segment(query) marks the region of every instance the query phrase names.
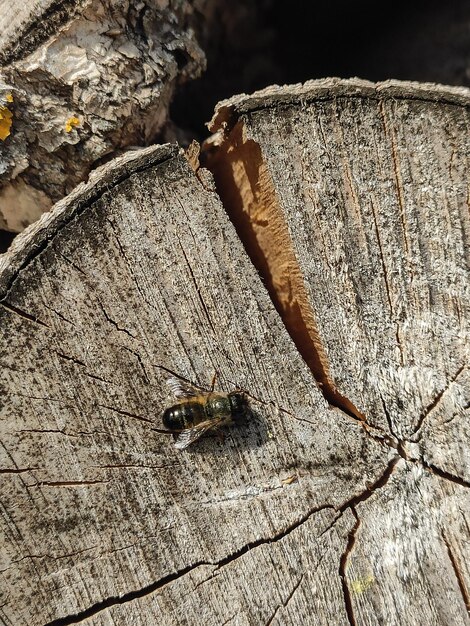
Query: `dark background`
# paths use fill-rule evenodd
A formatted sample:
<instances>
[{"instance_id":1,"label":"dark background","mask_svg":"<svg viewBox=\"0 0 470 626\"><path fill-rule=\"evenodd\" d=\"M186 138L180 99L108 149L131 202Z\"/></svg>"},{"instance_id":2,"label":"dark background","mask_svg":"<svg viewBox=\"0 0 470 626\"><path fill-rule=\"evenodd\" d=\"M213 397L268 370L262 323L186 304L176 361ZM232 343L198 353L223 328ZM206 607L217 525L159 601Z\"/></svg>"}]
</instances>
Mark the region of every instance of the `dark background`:
<instances>
[{"instance_id":1,"label":"dark background","mask_svg":"<svg viewBox=\"0 0 470 626\"><path fill-rule=\"evenodd\" d=\"M271 84L289 84L326 76L357 77L378 81L390 78L470 86L470 0L427 0L385 2L380 3L369 0L319 2L295 0L288 2L277 0L203 0L204 12L198 11L198 0L193 1L199 41L207 56L208 66L204 76L181 87L175 96L170 112L169 131L160 137L160 141L177 138L184 144L195 138L200 141L209 135L205 123L211 118L216 102L239 93L248 93ZM0 231L0 252L7 248L15 235Z\"/></svg>"},{"instance_id":2,"label":"dark background","mask_svg":"<svg viewBox=\"0 0 470 626\"><path fill-rule=\"evenodd\" d=\"M239 93L248 93L272 84L290 84L321 77L336 76L343 78L357 77L378 81L391 78L470 86L470 0L444 0L379 2L366 0L328 2L263 0L257 2L242 0L220 0L214 3L214 13L201 19L200 39L208 59L207 71L200 79L182 87L172 104L171 115L177 126L190 131L193 137L201 139L208 135L204 125L211 117L217 101Z\"/></svg>"}]
</instances>

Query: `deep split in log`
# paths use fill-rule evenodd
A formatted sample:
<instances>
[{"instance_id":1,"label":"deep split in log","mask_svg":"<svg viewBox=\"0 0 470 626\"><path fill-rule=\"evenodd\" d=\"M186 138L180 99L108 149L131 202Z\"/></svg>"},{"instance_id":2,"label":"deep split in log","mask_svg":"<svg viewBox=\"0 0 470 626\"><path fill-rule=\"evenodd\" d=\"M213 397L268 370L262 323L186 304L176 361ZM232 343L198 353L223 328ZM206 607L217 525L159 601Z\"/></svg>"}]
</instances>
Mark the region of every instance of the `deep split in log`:
<instances>
[{"instance_id":1,"label":"deep split in log","mask_svg":"<svg viewBox=\"0 0 470 626\"><path fill-rule=\"evenodd\" d=\"M470 578L468 540L468 404L468 125L469 97L467 91L403 84L329 80L237 98L219 105L212 128L220 134L206 154L223 206L205 171L194 171L176 147L163 146L130 154L104 166L16 241L0 262L1 343L1 557L0 618L7 624L225 624L466 624ZM245 428L227 430L224 442L209 436L180 453L169 438L153 430L168 399L165 382L171 374L207 388L216 370L220 389L244 388L256 415Z\"/></svg>"}]
</instances>

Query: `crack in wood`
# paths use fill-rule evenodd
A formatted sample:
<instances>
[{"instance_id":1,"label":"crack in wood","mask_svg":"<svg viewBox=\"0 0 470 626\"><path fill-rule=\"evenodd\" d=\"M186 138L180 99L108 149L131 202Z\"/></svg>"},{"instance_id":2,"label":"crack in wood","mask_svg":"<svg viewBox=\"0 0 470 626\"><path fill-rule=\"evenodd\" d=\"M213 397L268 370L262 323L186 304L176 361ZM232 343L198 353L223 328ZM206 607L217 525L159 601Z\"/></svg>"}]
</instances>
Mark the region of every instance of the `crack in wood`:
<instances>
[{"instance_id":1,"label":"crack in wood","mask_svg":"<svg viewBox=\"0 0 470 626\"><path fill-rule=\"evenodd\" d=\"M115 385L117 384L112 381L108 380L102 377L95 374L93 374L89 372L84 372L84 375L90 378L97 380L106 384Z\"/></svg>"},{"instance_id":2,"label":"crack in wood","mask_svg":"<svg viewBox=\"0 0 470 626\"><path fill-rule=\"evenodd\" d=\"M268 620L264 626L271 626L272 623L277 614L282 608L286 608L292 598L296 592L302 582L304 578L305 574L302 574L299 579L295 584L291 591L285 600L282 601L276 608L273 614Z\"/></svg>"},{"instance_id":3,"label":"crack in wood","mask_svg":"<svg viewBox=\"0 0 470 626\"><path fill-rule=\"evenodd\" d=\"M354 404L337 390L329 373L329 367L297 258L283 213L279 206L275 187L258 143L253 139L246 137L243 121L239 121L229 132L227 128L225 141L218 149L217 158L207 157L205 165L213 175L219 195L228 214L249 257L264 283L271 300L295 346L314 376L320 391L328 404L360 419L364 417ZM262 217L263 227L257 228Z\"/></svg>"},{"instance_id":4,"label":"crack in wood","mask_svg":"<svg viewBox=\"0 0 470 626\"><path fill-rule=\"evenodd\" d=\"M60 398L45 397L39 396L35 396L28 394L22 394L17 391L12 391L12 396L17 397L23 398L29 400L37 400L47 402L55 402L60 403L64 406L68 408L76 408L76 405L71 404L69 405L64 404L64 399ZM73 398L65 398L70 401L73 401Z\"/></svg>"},{"instance_id":5,"label":"crack in wood","mask_svg":"<svg viewBox=\"0 0 470 626\"><path fill-rule=\"evenodd\" d=\"M22 309L3 300L0 304L2 306L7 310L15 314L21 318L31 321L37 324L45 327L50 329L50 326L35 316L22 310Z\"/></svg>"},{"instance_id":6,"label":"crack in wood","mask_svg":"<svg viewBox=\"0 0 470 626\"><path fill-rule=\"evenodd\" d=\"M203 298L199 287L195 277L194 272L187 256L183 247L180 242L180 247L182 254L184 258L193 283L201 305L208 323L214 335L216 335L215 328L213 324L206 305Z\"/></svg>"},{"instance_id":7,"label":"crack in wood","mask_svg":"<svg viewBox=\"0 0 470 626\"><path fill-rule=\"evenodd\" d=\"M437 395L433 400L423 411L419 417L414 431L409 439L411 441L418 441L421 437L421 433L419 433L427 416L436 408L446 393L455 382L462 372L466 369L467 365L465 362L458 370L456 373L444 387Z\"/></svg>"},{"instance_id":8,"label":"crack in wood","mask_svg":"<svg viewBox=\"0 0 470 626\"><path fill-rule=\"evenodd\" d=\"M305 515L282 531L271 537L258 539L245 545L231 554L216 562L206 561L199 561L193 564L166 576L157 581L145 586L138 590L126 593L120 596L113 596L103 600L80 612L48 622L45 626L67 626L78 623L103 611L113 606L127 603L154 593L170 583L188 574L201 566L215 566L219 569L237 560L251 550L264 545L274 543L281 540L304 524L315 514L321 511L335 508L330 505L325 505L309 510Z\"/></svg>"},{"instance_id":9,"label":"crack in wood","mask_svg":"<svg viewBox=\"0 0 470 626\"><path fill-rule=\"evenodd\" d=\"M73 261L67 256L62 252L58 251L55 252L60 255L66 262L78 272L86 277L88 277L87 273L81 268Z\"/></svg>"},{"instance_id":10,"label":"crack in wood","mask_svg":"<svg viewBox=\"0 0 470 626\"><path fill-rule=\"evenodd\" d=\"M88 365L84 362L75 357L65 354L56 350L53 351L61 358L73 362L82 367L88 368ZM84 375L90 378L98 380L105 383L114 385L114 383L95 374L85 371Z\"/></svg>"},{"instance_id":11,"label":"crack in wood","mask_svg":"<svg viewBox=\"0 0 470 626\"><path fill-rule=\"evenodd\" d=\"M399 320L394 321L394 309L392 301L390 284L389 283L387 266L386 265L384 252L377 219L377 215L374 203L371 199L371 209L374 225L378 249L381 262L384 283L385 285L385 289L390 310L390 321L395 324L395 339L400 352L400 358L401 364L403 367L404 361L403 351L399 335Z\"/></svg>"},{"instance_id":12,"label":"crack in wood","mask_svg":"<svg viewBox=\"0 0 470 626\"><path fill-rule=\"evenodd\" d=\"M378 108L382 121L385 136L389 136L395 181L395 185L399 209L399 213L403 231L403 237L407 261L409 260L410 254L410 247L407 235L409 229L406 223L404 210L405 204L403 196L403 182L399 166L399 159L397 150L396 139L392 129L388 123L387 115L385 109L385 103L383 100L378 102Z\"/></svg>"},{"instance_id":13,"label":"crack in wood","mask_svg":"<svg viewBox=\"0 0 470 626\"><path fill-rule=\"evenodd\" d=\"M96 300L106 320L111 324L120 332L122 332L126 334L133 339L134 339L138 338L127 329L123 327L119 326L119 325L115 320L110 317L100 299L96 297Z\"/></svg>"},{"instance_id":14,"label":"crack in wood","mask_svg":"<svg viewBox=\"0 0 470 626\"><path fill-rule=\"evenodd\" d=\"M345 609L350 626L357 626L357 623L354 614L352 599L347 580L346 570L348 566L348 561L352 552L354 549L356 538L356 533L360 525L360 520L354 507L351 504L350 509L356 520L353 527L349 533L346 547L340 559L339 574L342 586Z\"/></svg>"},{"instance_id":15,"label":"crack in wood","mask_svg":"<svg viewBox=\"0 0 470 626\"><path fill-rule=\"evenodd\" d=\"M68 361L74 362L74 363L83 367L87 367L86 363L76 358L77 357L70 356L56 350L53 351L61 358Z\"/></svg>"},{"instance_id":16,"label":"crack in wood","mask_svg":"<svg viewBox=\"0 0 470 626\"><path fill-rule=\"evenodd\" d=\"M348 501L338 509L343 512L348 508L355 508L358 504L367 500L379 489L383 488L388 482L394 471L397 464L403 458L399 455L396 455L390 460L381 476L372 484L366 487L364 491L348 500Z\"/></svg>"},{"instance_id":17,"label":"crack in wood","mask_svg":"<svg viewBox=\"0 0 470 626\"><path fill-rule=\"evenodd\" d=\"M59 429L37 429L31 428L33 429L23 429L15 431L18 434L22 434L26 433L31 434L60 434L66 436L78 437L78 434L67 433L66 431Z\"/></svg>"},{"instance_id":18,"label":"crack in wood","mask_svg":"<svg viewBox=\"0 0 470 626\"><path fill-rule=\"evenodd\" d=\"M75 487L88 486L102 484L106 484L112 481L110 480L101 480L63 481L49 481L45 480L43 481L39 481L34 484L28 486L33 487L40 487L44 486L61 487Z\"/></svg>"},{"instance_id":19,"label":"crack in wood","mask_svg":"<svg viewBox=\"0 0 470 626\"><path fill-rule=\"evenodd\" d=\"M129 352L135 356L140 366L145 380L147 384L150 384L150 380L149 378L141 356L138 352L126 346L119 346L123 349Z\"/></svg>"},{"instance_id":20,"label":"crack in wood","mask_svg":"<svg viewBox=\"0 0 470 626\"><path fill-rule=\"evenodd\" d=\"M181 463L176 462L176 463L157 465L130 464L126 463L110 465L91 465L90 468L99 469L137 469L152 470L156 469L158 470L176 467L181 466Z\"/></svg>"},{"instance_id":21,"label":"crack in wood","mask_svg":"<svg viewBox=\"0 0 470 626\"><path fill-rule=\"evenodd\" d=\"M64 559L73 557L98 548L98 544L90 547L86 548L73 552L65 554L56 555L46 554L27 554L16 560L12 560L10 566L4 569L0 570L0 573L3 573L9 570L15 565L27 559L35 560L48 559L52 560L57 561Z\"/></svg>"},{"instance_id":22,"label":"crack in wood","mask_svg":"<svg viewBox=\"0 0 470 626\"><path fill-rule=\"evenodd\" d=\"M346 547L340 559L339 572L342 588L346 612L350 626L358 626L354 614L352 598L347 581L347 576L346 571L348 566L348 562L355 546L356 540L356 534L360 524L360 519L357 513L356 506L358 504L364 502L374 495L376 491L386 486L397 464L402 458L398 455L391 459L381 477L364 491L347 502L340 508L341 515L332 522L332 527L347 508L350 509L356 519L355 523L348 535L348 539Z\"/></svg>"},{"instance_id":23,"label":"crack in wood","mask_svg":"<svg viewBox=\"0 0 470 626\"><path fill-rule=\"evenodd\" d=\"M191 385L197 389L199 389L203 392L209 391L209 389L198 384L189 379L174 371L169 368L159 364L151 364L156 368L161 370L165 372L171 376Z\"/></svg>"},{"instance_id":24,"label":"crack in wood","mask_svg":"<svg viewBox=\"0 0 470 626\"><path fill-rule=\"evenodd\" d=\"M149 423L154 423L154 420L149 418L144 417L119 408L99 403L97 403L97 406L106 409L124 416L130 417L137 420Z\"/></svg>"},{"instance_id":25,"label":"crack in wood","mask_svg":"<svg viewBox=\"0 0 470 626\"><path fill-rule=\"evenodd\" d=\"M39 470L42 468L36 467L29 467L25 468L0 468L0 474L20 474L35 470Z\"/></svg>"},{"instance_id":26,"label":"crack in wood","mask_svg":"<svg viewBox=\"0 0 470 626\"><path fill-rule=\"evenodd\" d=\"M290 411L279 405L274 401L268 401L256 396L244 389L243 390L244 394L251 400L264 406L273 408L280 412L281 412L298 421L306 423L315 426L314 422L305 418L300 418ZM232 384L232 381L228 381Z\"/></svg>"},{"instance_id":27,"label":"crack in wood","mask_svg":"<svg viewBox=\"0 0 470 626\"><path fill-rule=\"evenodd\" d=\"M450 543L444 533L443 531L441 534L446 547L450 562L452 566L457 582L462 597L467 610L470 614L470 596L467 590L464 577L461 571L457 560L451 548Z\"/></svg>"},{"instance_id":28,"label":"crack in wood","mask_svg":"<svg viewBox=\"0 0 470 626\"><path fill-rule=\"evenodd\" d=\"M429 463L422 458L422 465L428 470L434 473L442 478L450 481L463 487L470 488L470 483L461 477L453 474L436 466L436 465Z\"/></svg>"},{"instance_id":29,"label":"crack in wood","mask_svg":"<svg viewBox=\"0 0 470 626\"><path fill-rule=\"evenodd\" d=\"M43 302L43 306L47 309L53 313L58 317L67 323L75 327L76 329L76 324L69 319L61 313L52 307L47 304L47 303Z\"/></svg>"},{"instance_id":30,"label":"crack in wood","mask_svg":"<svg viewBox=\"0 0 470 626\"><path fill-rule=\"evenodd\" d=\"M55 429L51 428L47 429L21 429L16 431L16 434L59 434L64 436L69 437L77 438L81 436L91 436L102 435L109 436L109 432L105 431L98 430L88 431L67 431L60 429ZM41 469L39 468L32 468L35 469Z\"/></svg>"},{"instance_id":31,"label":"crack in wood","mask_svg":"<svg viewBox=\"0 0 470 626\"><path fill-rule=\"evenodd\" d=\"M153 303L149 300L146 293L142 289L140 285L129 261L128 257L120 240L113 221L106 216L106 221L110 226L112 233L118 247L121 257L124 261L127 268L128 273L141 297L143 302L145 302L149 308L156 312L159 316L160 313ZM184 343L181 339L181 345L184 346Z\"/></svg>"},{"instance_id":32,"label":"crack in wood","mask_svg":"<svg viewBox=\"0 0 470 626\"><path fill-rule=\"evenodd\" d=\"M386 418L390 433L394 439L398 441L399 440L397 435L395 434L390 414L388 410L385 402L381 394L379 392L379 395L384 413Z\"/></svg>"}]
</instances>

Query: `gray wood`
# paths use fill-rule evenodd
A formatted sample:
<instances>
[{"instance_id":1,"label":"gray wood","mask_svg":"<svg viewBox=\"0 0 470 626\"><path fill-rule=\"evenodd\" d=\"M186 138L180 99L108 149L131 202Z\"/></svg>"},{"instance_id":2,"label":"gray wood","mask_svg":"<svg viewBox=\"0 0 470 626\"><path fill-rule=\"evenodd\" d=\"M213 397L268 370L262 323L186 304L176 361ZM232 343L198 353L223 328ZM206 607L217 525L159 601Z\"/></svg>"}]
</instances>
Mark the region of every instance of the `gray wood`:
<instances>
[{"instance_id":1,"label":"gray wood","mask_svg":"<svg viewBox=\"0 0 470 626\"><path fill-rule=\"evenodd\" d=\"M218 108L220 131L206 150L224 209L205 169L195 172L176 147L162 146L126 155L102 168L17 239L0 261L0 504L0 619L6 624L268 624L363 625L468 624L469 553L468 518L468 372L466 366L468 310L468 209L463 191L466 180L468 94L406 85L374 86L365 83L328 81L241 98ZM165 380L172 372L207 388L216 370L219 390L241 386L249 395L256 417L244 428L227 430L224 442L209 436L180 453L168 437L153 430L169 400ZM406 215L408 251L401 251L396 213ZM391 295L402 317L393 315L386 292L384 266ZM413 260L413 283L404 271ZM399 332L401 351L392 342ZM399 205L399 190L409 199ZM395 170L393 151L401 155Z\"/></svg>"},{"instance_id":2,"label":"gray wood","mask_svg":"<svg viewBox=\"0 0 470 626\"><path fill-rule=\"evenodd\" d=\"M357 507L358 523L350 544L353 567L371 580L365 587L364 604L354 597L355 582L346 575L354 623L445 624L465 623L465 604L469 605L469 551L467 490L470 484L469 425L469 257L470 223L468 207L469 93L467 89L389 82L377 85L358 80L340 81L332 79L283 88L270 88L252 96L239 96L219 105L211 125L215 133L208 148L208 161L215 174L217 188L298 347L316 375L327 400L359 419L371 436L381 435L402 461L392 474L402 477L395 501L385 512L373 505L375 497ZM394 552L385 569L379 561L387 542ZM383 490L391 500L392 485ZM410 581L420 581L417 592ZM428 471L440 479L431 481Z\"/></svg>"},{"instance_id":3,"label":"gray wood","mask_svg":"<svg viewBox=\"0 0 470 626\"><path fill-rule=\"evenodd\" d=\"M14 101L7 105L13 114L10 134L3 142L0 135L0 228L18 233L68 193L101 162L131 147L149 145L168 121L168 110L175 87L200 75L205 66L205 56L195 37L193 10L189 2L159 3L152 0L67 0L63 2L28 0L22 3L0 0L0 107L5 106L7 93L12 95Z\"/></svg>"},{"instance_id":4,"label":"gray wood","mask_svg":"<svg viewBox=\"0 0 470 626\"><path fill-rule=\"evenodd\" d=\"M339 509L379 478L387 464L387 452L342 411L330 410L284 328L215 194L203 188L184 158L174 148L163 147L114 163L95 176L97 182L79 189L19 239L5 260L2 276L2 453L2 556L1 615L6 624L40 624L82 612L107 600L113 606L119 597L160 587L168 576L183 584L164 612L180 611L178 597L185 590L185 573L204 565L203 572L237 559L237 555L258 544L266 556L271 541L289 535L311 518L318 534L334 521ZM230 390L239 385L249 393L258 416L246 429L230 431L224 443L208 438L182 454L174 448L170 437L152 432L168 399L165 381L170 371L208 388L214 371L220 374L219 388ZM273 612L285 592L272 596L267 587L263 607L246 605L247 616ZM136 609L132 601L120 605L123 624ZM312 544L312 555L304 557L314 566L323 553ZM223 605L213 612L212 623L218 623L218 613L231 607ZM234 567L226 569L236 586L239 576ZM328 571L339 585L338 563ZM256 563L250 563L250 576L257 576Z\"/></svg>"}]
</instances>

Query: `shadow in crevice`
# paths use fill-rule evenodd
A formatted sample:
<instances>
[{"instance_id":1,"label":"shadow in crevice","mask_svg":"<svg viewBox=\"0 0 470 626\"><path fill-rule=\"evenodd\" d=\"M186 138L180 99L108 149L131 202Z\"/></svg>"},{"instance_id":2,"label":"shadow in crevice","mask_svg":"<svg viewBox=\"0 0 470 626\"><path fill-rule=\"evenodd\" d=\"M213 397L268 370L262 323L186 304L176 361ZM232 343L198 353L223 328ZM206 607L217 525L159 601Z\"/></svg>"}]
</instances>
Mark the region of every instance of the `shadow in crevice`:
<instances>
[{"instance_id":1,"label":"shadow in crevice","mask_svg":"<svg viewBox=\"0 0 470 626\"><path fill-rule=\"evenodd\" d=\"M0 254L1 254L7 251L15 237L17 233L12 232L3 230L0 230Z\"/></svg>"},{"instance_id":2,"label":"shadow in crevice","mask_svg":"<svg viewBox=\"0 0 470 626\"><path fill-rule=\"evenodd\" d=\"M247 138L243 121L238 121L220 145L212 147L209 143L201 156L201 163L212 172L222 203L235 227L248 255L262 278L272 301L300 354L312 372L323 395L330 405L338 408L357 419L364 420L363 416L350 400L339 393L329 372L329 366L301 269L298 262L284 214L278 200L274 184L263 158L260 146L253 139Z\"/></svg>"}]
</instances>

